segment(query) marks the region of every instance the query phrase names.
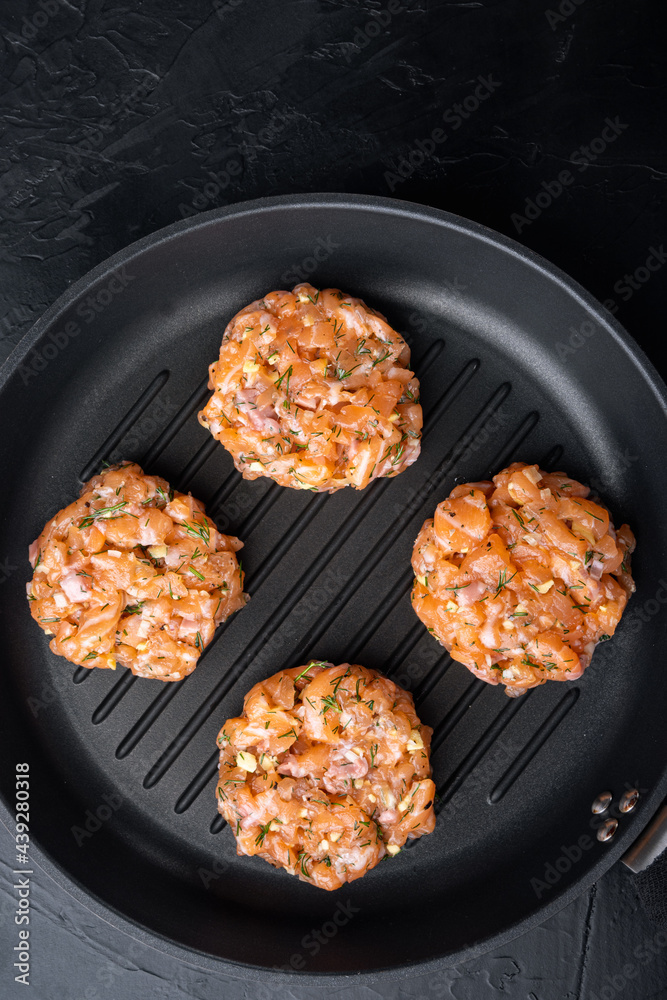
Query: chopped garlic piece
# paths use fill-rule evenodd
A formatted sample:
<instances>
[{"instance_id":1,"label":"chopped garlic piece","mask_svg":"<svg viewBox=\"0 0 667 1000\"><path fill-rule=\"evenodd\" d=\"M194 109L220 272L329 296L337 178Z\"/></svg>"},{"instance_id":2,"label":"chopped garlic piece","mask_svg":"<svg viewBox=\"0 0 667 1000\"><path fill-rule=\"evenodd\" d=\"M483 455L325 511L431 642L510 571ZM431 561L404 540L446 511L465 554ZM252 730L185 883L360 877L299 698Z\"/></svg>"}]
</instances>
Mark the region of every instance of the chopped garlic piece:
<instances>
[{"instance_id":1,"label":"chopped garlic piece","mask_svg":"<svg viewBox=\"0 0 667 1000\"><path fill-rule=\"evenodd\" d=\"M156 545L148 548L148 551L152 558L157 559L161 559L166 557L167 551L167 545Z\"/></svg>"},{"instance_id":2,"label":"chopped garlic piece","mask_svg":"<svg viewBox=\"0 0 667 1000\"><path fill-rule=\"evenodd\" d=\"M400 852L401 848L396 845L389 844L386 846L386 850L389 855L394 856Z\"/></svg>"},{"instance_id":3,"label":"chopped garlic piece","mask_svg":"<svg viewBox=\"0 0 667 1000\"><path fill-rule=\"evenodd\" d=\"M329 848L329 844L327 840L323 839L318 845L318 849L322 851L327 851Z\"/></svg>"},{"instance_id":4,"label":"chopped garlic piece","mask_svg":"<svg viewBox=\"0 0 667 1000\"><path fill-rule=\"evenodd\" d=\"M369 794L368 798L370 799L368 800L374 803L377 801L376 796L372 794Z\"/></svg>"},{"instance_id":5,"label":"chopped garlic piece","mask_svg":"<svg viewBox=\"0 0 667 1000\"><path fill-rule=\"evenodd\" d=\"M592 545L595 545L595 540L591 531L583 526L580 522L574 521L572 523L572 531L580 535Z\"/></svg>"},{"instance_id":6,"label":"chopped garlic piece","mask_svg":"<svg viewBox=\"0 0 667 1000\"><path fill-rule=\"evenodd\" d=\"M355 788L358 788L356 789L362 788L364 783L362 779L358 778L354 779L353 783Z\"/></svg>"},{"instance_id":7,"label":"chopped garlic piece","mask_svg":"<svg viewBox=\"0 0 667 1000\"><path fill-rule=\"evenodd\" d=\"M264 471L264 466L259 462L251 462L248 467L250 471L256 472L260 472Z\"/></svg>"},{"instance_id":8,"label":"chopped garlic piece","mask_svg":"<svg viewBox=\"0 0 667 1000\"><path fill-rule=\"evenodd\" d=\"M332 833L329 835L329 839L334 843L335 843L339 840L342 835L342 832L339 831Z\"/></svg>"},{"instance_id":9,"label":"chopped garlic piece","mask_svg":"<svg viewBox=\"0 0 667 1000\"><path fill-rule=\"evenodd\" d=\"M399 812L403 813L408 809L409 805L409 799L405 798L399 803L398 808Z\"/></svg>"},{"instance_id":10,"label":"chopped garlic piece","mask_svg":"<svg viewBox=\"0 0 667 1000\"><path fill-rule=\"evenodd\" d=\"M305 818L309 815L307 809L303 808L302 808L299 813L300 818Z\"/></svg>"},{"instance_id":11,"label":"chopped garlic piece","mask_svg":"<svg viewBox=\"0 0 667 1000\"><path fill-rule=\"evenodd\" d=\"M517 487L510 481L507 488L514 501L520 505L523 505L525 501L517 495Z\"/></svg>"},{"instance_id":12,"label":"chopped garlic piece","mask_svg":"<svg viewBox=\"0 0 667 1000\"><path fill-rule=\"evenodd\" d=\"M411 743L414 744L414 748L418 749L422 749L424 745L423 740L420 733L418 729L411 729L410 736L408 742L408 746L409 748Z\"/></svg>"},{"instance_id":13,"label":"chopped garlic piece","mask_svg":"<svg viewBox=\"0 0 667 1000\"><path fill-rule=\"evenodd\" d=\"M449 612L453 612L458 610L458 605L453 601L449 600L446 605L446 610Z\"/></svg>"},{"instance_id":14,"label":"chopped garlic piece","mask_svg":"<svg viewBox=\"0 0 667 1000\"><path fill-rule=\"evenodd\" d=\"M138 652L144 652L148 647L148 643L146 642L141 642L136 647Z\"/></svg>"},{"instance_id":15,"label":"chopped garlic piece","mask_svg":"<svg viewBox=\"0 0 667 1000\"><path fill-rule=\"evenodd\" d=\"M400 415L397 411L393 411L389 418L390 422L396 422L400 419Z\"/></svg>"},{"instance_id":16,"label":"chopped garlic piece","mask_svg":"<svg viewBox=\"0 0 667 1000\"><path fill-rule=\"evenodd\" d=\"M244 373L249 373L254 374L260 370L260 365L257 363L250 360L246 360L243 365L243 369Z\"/></svg>"},{"instance_id":17,"label":"chopped garlic piece","mask_svg":"<svg viewBox=\"0 0 667 1000\"><path fill-rule=\"evenodd\" d=\"M236 762L237 766L250 773L252 773L256 770L257 764L257 759L252 753L245 751L239 751L236 758Z\"/></svg>"},{"instance_id":18,"label":"chopped garlic piece","mask_svg":"<svg viewBox=\"0 0 667 1000\"><path fill-rule=\"evenodd\" d=\"M553 579L552 579L536 586L536 590L542 594L546 594L554 585Z\"/></svg>"}]
</instances>

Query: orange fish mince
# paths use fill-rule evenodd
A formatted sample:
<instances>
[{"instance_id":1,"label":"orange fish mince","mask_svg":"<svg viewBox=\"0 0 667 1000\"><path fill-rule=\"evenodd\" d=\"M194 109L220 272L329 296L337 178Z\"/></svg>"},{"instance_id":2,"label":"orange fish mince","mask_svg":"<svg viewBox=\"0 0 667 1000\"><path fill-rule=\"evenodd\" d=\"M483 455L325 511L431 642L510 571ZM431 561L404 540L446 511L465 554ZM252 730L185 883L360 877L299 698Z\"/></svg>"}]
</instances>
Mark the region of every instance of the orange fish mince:
<instances>
[{"instance_id":1,"label":"orange fish mince","mask_svg":"<svg viewBox=\"0 0 667 1000\"><path fill-rule=\"evenodd\" d=\"M396 855L407 840L432 832L435 826L434 800L435 790L428 757L432 730L419 722L411 695L377 672L357 665L312 662L306 666L286 669L255 685L245 697L243 715L227 721L219 733L220 765L216 804L236 837L238 855L256 855L321 889L333 890L366 874L384 857Z\"/></svg>"},{"instance_id":2,"label":"orange fish mince","mask_svg":"<svg viewBox=\"0 0 667 1000\"><path fill-rule=\"evenodd\" d=\"M412 564L416 577L412 593L413 609L438 641L476 676L492 684L505 684L507 694L514 697L549 680L572 680L578 678L590 662L596 644L612 637L634 587L629 562L636 540L627 524L615 530L605 506L589 498L590 489L561 472L547 473L535 466L516 462L489 481L458 485L424 524L414 545Z\"/></svg>"},{"instance_id":3,"label":"orange fish mince","mask_svg":"<svg viewBox=\"0 0 667 1000\"><path fill-rule=\"evenodd\" d=\"M306 283L291 291L274 291L244 308L231 321L225 330L218 360L210 366L210 387L215 391L198 419L228 449L244 478L270 477L281 485L301 489L332 492L349 485L361 490L376 478L396 476L419 457L422 420L418 381L409 369L410 349L402 337L376 312L359 300L334 289L318 290Z\"/></svg>"},{"instance_id":4,"label":"orange fish mince","mask_svg":"<svg viewBox=\"0 0 667 1000\"><path fill-rule=\"evenodd\" d=\"M173 490L161 477L146 475L137 464L122 463L95 476L82 487L80 498L51 518L28 552L35 573L27 588L32 617L51 638L51 651L81 666L115 669L117 662L139 676L175 682L191 673L218 625L244 605L243 576L235 554L243 545L238 539L219 533L199 500Z\"/></svg>"}]
</instances>

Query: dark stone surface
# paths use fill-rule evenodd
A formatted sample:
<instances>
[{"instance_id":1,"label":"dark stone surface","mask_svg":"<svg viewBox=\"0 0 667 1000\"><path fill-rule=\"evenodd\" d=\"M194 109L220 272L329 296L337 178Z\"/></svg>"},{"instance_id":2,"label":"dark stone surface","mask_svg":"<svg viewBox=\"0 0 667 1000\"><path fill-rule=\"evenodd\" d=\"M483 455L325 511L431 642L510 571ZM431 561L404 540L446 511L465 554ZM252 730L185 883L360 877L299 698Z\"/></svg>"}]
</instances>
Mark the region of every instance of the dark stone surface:
<instances>
[{"instance_id":1,"label":"dark stone surface","mask_svg":"<svg viewBox=\"0 0 667 1000\"><path fill-rule=\"evenodd\" d=\"M66 286L115 251L181 217L251 197L303 191L343 191L389 195L448 209L502 231L551 259L607 304L662 370L666 271L659 269L666 223L664 118L666 82L658 3L647 0L417 0L262 0L177 0L114 0L6 0L2 7L0 193L0 361ZM629 873L616 867L592 890L541 927L485 957L440 977L415 977L382 987L281 991L208 975L134 943L93 916L40 873L34 876L32 994L40 1000L217 997L457 998L648 1000L667 996L667 951L638 904ZM10 836L0 829L0 997L24 996L25 989L13 983L11 950L15 941Z\"/></svg>"}]
</instances>

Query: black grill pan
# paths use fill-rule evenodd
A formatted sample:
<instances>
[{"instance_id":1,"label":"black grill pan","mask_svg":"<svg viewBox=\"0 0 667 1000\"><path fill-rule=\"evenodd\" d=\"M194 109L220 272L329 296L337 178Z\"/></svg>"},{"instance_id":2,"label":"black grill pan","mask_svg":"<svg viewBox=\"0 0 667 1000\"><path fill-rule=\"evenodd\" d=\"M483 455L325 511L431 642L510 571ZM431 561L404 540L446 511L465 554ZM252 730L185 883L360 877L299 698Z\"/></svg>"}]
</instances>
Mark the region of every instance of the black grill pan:
<instances>
[{"instance_id":1,"label":"black grill pan","mask_svg":"<svg viewBox=\"0 0 667 1000\"><path fill-rule=\"evenodd\" d=\"M0 372L1 555L12 570L1 589L0 761L3 820L11 827L15 761L31 763L31 832L37 861L94 910L130 933L205 967L272 979L287 965L297 974L339 981L452 965L519 933L570 901L619 858L655 813L667 790L664 738L667 675L661 665L666 629L660 599L667 549L666 390L638 347L588 294L549 264L504 237L445 213L390 200L323 194L262 200L200 215L134 244L70 288L27 335ZM253 859L236 858L233 836L215 814L215 734L256 680L312 657L357 661L386 672L414 693L421 718L435 730L432 764L440 798L437 831L352 885L329 895ZM515 459L536 461L590 483L637 533L636 593L613 641L600 646L588 671L574 684L551 683L515 701L476 680L429 637L409 607L410 553L418 528L455 482L486 477ZM376 307L410 340L426 420L422 456L405 474L358 492L348 489L330 498L240 479L227 455L195 421L225 324L239 308L265 292L306 278L319 287L336 285ZM204 500L221 529L241 536L251 604L221 629L192 676L178 685L136 679L125 671L85 671L53 656L26 609L27 545L104 460L133 459ZM617 799L627 787L640 788L640 801L607 843L598 842L590 803L606 789ZM584 836L591 842L569 866L562 856Z\"/></svg>"}]
</instances>

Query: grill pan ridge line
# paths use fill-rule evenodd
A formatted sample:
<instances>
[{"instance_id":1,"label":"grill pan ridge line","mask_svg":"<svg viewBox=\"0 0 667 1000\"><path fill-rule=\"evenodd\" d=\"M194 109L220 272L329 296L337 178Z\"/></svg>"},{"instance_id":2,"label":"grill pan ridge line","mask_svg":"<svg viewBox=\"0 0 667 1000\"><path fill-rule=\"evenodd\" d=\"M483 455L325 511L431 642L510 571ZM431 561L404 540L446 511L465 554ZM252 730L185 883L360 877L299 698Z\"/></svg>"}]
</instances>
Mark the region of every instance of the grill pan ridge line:
<instances>
[{"instance_id":1,"label":"grill pan ridge line","mask_svg":"<svg viewBox=\"0 0 667 1000\"><path fill-rule=\"evenodd\" d=\"M2 744L0 819L10 829L14 761L30 760L35 810L31 859L96 914L143 942L207 969L264 980L348 984L448 968L513 938L568 903L616 862L652 819L667 791L666 761L656 759L659 707L667 686L650 666L665 628L657 615L639 628L620 628L574 688L547 685L511 711L501 690L476 685L416 631L407 591L398 598L415 531L454 482L487 476L497 457L537 459L562 445L558 463L575 477L601 479L613 513L637 530L637 606L651 597L667 553L667 537L657 516L667 477L648 465L641 446L646 425L665 441L667 391L641 350L591 296L555 267L502 235L444 212L376 197L322 194L271 198L232 206L179 222L124 249L71 286L22 339L0 370L0 418L17 429L0 443L7 484L0 548L20 568L4 586L2 611L6 667L0 675L0 740ZM307 279L317 286L334 283L380 309L412 342L415 360L440 344L421 382L426 421L434 419L417 464L375 492L332 561L349 580L375 538L390 533L371 576L355 580L355 597L309 614L300 611L319 575L278 628L273 661L256 656L226 686L221 702L155 786L145 787L145 776L270 618L284 591L298 580L299 562L330 542L356 510L364 495L327 497L264 576L262 565L304 508L291 491L260 495L233 473L223 451L209 448L191 407L225 323L240 306L280 283L287 244L295 261L326 234L339 246ZM444 807L435 833L349 888L320 894L254 859L236 859L228 830L216 837L205 780L219 722L238 711L243 692L299 653L312 621L320 623L311 655L332 659L349 648L365 666L402 670L418 697L422 721L442 726L432 760ZM246 525L247 581L260 580L249 609L232 620L199 669L155 712L134 753L118 757L116 750L153 704L156 689L143 680L110 693L119 678L87 675L85 684L54 684L58 668L25 611L27 534L76 487L78 474L107 443L117 451L128 436L123 419L137 404L136 419L166 392L174 395L174 420L138 444L133 458L151 456L151 469L205 500L221 496L220 511L237 510L225 532ZM591 800L608 786L617 800L628 781L643 787L637 810L621 818L614 839L594 847L539 901L528 885L582 832L590 832ZM39 372L30 368L33 351L120 267L137 279ZM80 849L69 830L107 791L118 788L126 806ZM359 912L315 957L304 953L303 934L329 920L338 900L350 899ZM464 436L482 407L505 384L512 386L499 405L509 414L502 437ZM584 318L594 322L594 337L564 362L553 346ZM463 386L452 407L437 409L444 388L474 357L481 360L474 380ZM53 702L36 717L26 701L43 683L52 684ZM221 858L226 873L205 892L196 870ZM468 283L463 299L441 287L447 274ZM612 462L622 448L637 456L628 474ZM305 971L281 971L295 952L305 958ZM657 524L653 545L641 547L645 524ZM605 357L605 384L595 379L595 355ZM632 394L633 412L620 414L617 400ZM387 586L392 594L390 619L380 614ZM97 369L109 377L91 387L85 380ZM645 726L636 733L631 723L641 708ZM185 927L168 918L175 903ZM111 341L121 356L113 372ZM100 873L102 857L115 878Z\"/></svg>"}]
</instances>

